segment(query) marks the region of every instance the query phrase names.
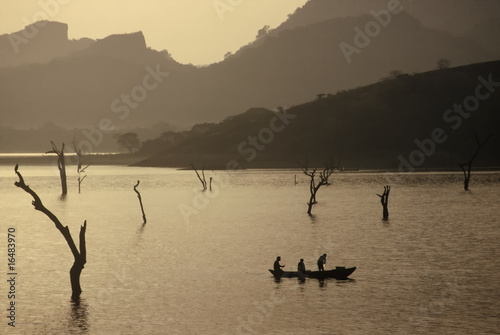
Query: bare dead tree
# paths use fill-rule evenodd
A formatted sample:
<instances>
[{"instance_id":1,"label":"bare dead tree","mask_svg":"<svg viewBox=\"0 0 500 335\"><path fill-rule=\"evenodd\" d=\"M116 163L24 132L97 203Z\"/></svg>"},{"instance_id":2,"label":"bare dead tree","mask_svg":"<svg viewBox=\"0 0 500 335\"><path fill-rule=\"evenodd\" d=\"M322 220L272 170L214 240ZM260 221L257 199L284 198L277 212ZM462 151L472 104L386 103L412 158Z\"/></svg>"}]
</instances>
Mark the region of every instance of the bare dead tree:
<instances>
[{"instance_id":1,"label":"bare dead tree","mask_svg":"<svg viewBox=\"0 0 500 335\"><path fill-rule=\"evenodd\" d=\"M305 175L310 176L310 199L308 203L308 209L307 214L312 215L311 213L313 205L317 203L316 199L316 195L318 191L321 186L329 184L328 180L333 172L333 168L327 167L321 172L319 174L319 180L317 183L315 178L316 176L317 169L314 169L310 172L307 167L302 169Z\"/></svg>"},{"instance_id":2,"label":"bare dead tree","mask_svg":"<svg viewBox=\"0 0 500 335\"><path fill-rule=\"evenodd\" d=\"M78 183L78 190L80 194L81 192L81 184L86 177L86 173L82 178L81 174L84 173L87 168L92 164L90 163L82 169L82 163L83 155L81 147L79 147L75 137L74 139L73 137L73 148L77 156L77 171L78 175L77 179Z\"/></svg>"},{"instance_id":3,"label":"bare dead tree","mask_svg":"<svg viewBox=\"0 0 500 335\"><path fill-rule=\"evenodd\" d=\"M60 174L61 183L62 189L62 195L66 195L67 193L67 188L66 173L65 162L64 149L65 145L63 142L62 145L61 150L58 150L57 146L55 145L53 141L50 141L52 146L52 150L47 152L46 153L46 154L51 153L55 153L58 157L58 167Z\"/></svg>"},{"instance_id":4,"label":"bare dead tree","mask_svg":"<svg viewBox=\"0 0 500 335\"><path fill-rule=\"evenodd\" d=\"M475 138L476 142L476 149L474 153L468 161L468 162L460 164L459 166L460 166L464 174L464 190L467 191L469 190L469 185L471 173L472 164L475 158L478 156L481 149L489 140L494 134L490 133L489 133L487 137L482 141L480 139L478 135L476 134L471 135Z\"/></svg>"},{"instance_id":5,"label":"bare dead tree","mask_svg":"<svg viewBox=\"0 0 500 335\"><path fill-rule=\"evenodd\" d=\"M203 188L203 191L207 190L207 184L204 172L204 166L203 164L202 171L202 178L200 175L194 165L195 164L191 164L191 165L196 173L197 175L197 176L202 184Z\"/></svg>"},{"instance_id":6,"label":"bare dead tree","mask_svg":"<svg viewBox=\"0 0 500 335\"><path fill-rule=\"evenodd\" d=\"M138 190L137 191L137 187L141 181L137 180L137 184L134 186L134 190L136 193L138 197L141 209L141 210L143 217L143 224L146 224L147 222L146 216L143 208L142 199L140 194Z\"/></svg>"},{"instance_id":7,"label":"bare dead tree","mask_svg":"<svg viewBox=\"0 0 500 335\"><path fill-rule=\"evenodd\" d=\"M383 207L383 219L386 220L387 220L389 216L388 207L388 201L390 189L391 189L389 185L385 186L384 187L384 191L382 195L378 194L376 195L379 196L381 199L381 203Z\"/></svg>"},{"instance_id":8,"label":"bare dead tree","mask_svg":"<svg viewBox=\"0 0 500 335\"><path fill-rule=\"evenodd\" d=\"M79 194L81 191L81 184L83 181L87 176L86 174L82 177L81 178L81 173L85 173L85 171L91 164L90 162L88 165L83 168L79 170L78 171L78 179L77 177L78 184L78 188Z\"/></svg>"},{"instance_id":9,"label":"bare dead tree","mask_svg":"<svg viewBox=\"0 0 500 335\"><path fill-rule=\"evenodd\" d=\"M18 166L16 163L15 172L19 178L19 180L13 184L22 189L33 197L32 205L33 205L35 209L43 213L54 223L56 227L61 233L65 239L74 257L74 263L70 270L70 277L72 292L72 300L78 300L82 292L80 284L80 275L86 263L86 242L85 238L86 228L86 220L80 228L79 241L79 251L76 246L70 233L68 226L63 226L57 217L45 207L39 197L29 186L25 184L24 180L21 174L18 170Z\"/></svg>"}]
</instances>

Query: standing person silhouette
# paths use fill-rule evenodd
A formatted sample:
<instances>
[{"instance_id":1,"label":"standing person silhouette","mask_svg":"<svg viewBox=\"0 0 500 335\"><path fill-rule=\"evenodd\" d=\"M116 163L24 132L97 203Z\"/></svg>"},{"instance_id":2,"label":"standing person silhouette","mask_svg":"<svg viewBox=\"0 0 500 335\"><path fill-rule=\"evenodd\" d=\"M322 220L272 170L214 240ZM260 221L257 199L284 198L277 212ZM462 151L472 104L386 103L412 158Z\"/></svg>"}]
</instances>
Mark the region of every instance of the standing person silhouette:
<instances>
[{"instance_id":1,"label":"standing person silhouette","mask_svg":"<svg viewBox=\"0 0 500 335\"><path fill-rule=\"evenodd\" d=\"M276 261L274 263L274 270L276 274L280 274L284 271L281 268L285 267L283 266L285 265L280 265L280 263L279 263L281 259L280 256L277 256Z\"/></svg>"},{"instance_id":2,"label":"standing person silhouette","mask_svg":"<svg viewBox=\"0 0 500 335\"><path fill-rule=\"evenodd\" d=\"M319 257L319 258L317 262L318 267L319 271L324 271L324 264L326 264L326 259L327 255L326 253Z\"/></svg>"}]
</instances>

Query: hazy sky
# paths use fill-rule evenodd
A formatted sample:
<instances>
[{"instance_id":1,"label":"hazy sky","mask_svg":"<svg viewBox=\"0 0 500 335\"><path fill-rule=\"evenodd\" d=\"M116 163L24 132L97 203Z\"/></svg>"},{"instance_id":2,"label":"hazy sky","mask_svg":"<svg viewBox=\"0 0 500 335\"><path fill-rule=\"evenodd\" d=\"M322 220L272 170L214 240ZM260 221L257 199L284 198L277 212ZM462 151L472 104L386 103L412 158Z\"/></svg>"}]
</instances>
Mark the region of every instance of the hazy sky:
<instances>
[{"instance_id":1,"label":"hazy sky","mask_svg":"<svg viewBox=\"0 0 500 335\"><path fill-rule=\"evenodd\" d=\"M308 0L0 0L0 35L20 30L26 25L45 18L54 21L64 22L69 25L69 38L89 37L95 39L118 33L128 33L143 30L147 45L157 50L167 49L177 61L183 63L206 64L222 60L224 54L228 51L234 52L244 45L254 40L258 30L265 25L276 27L299 7L303 6Z\"/></svg>"}]
</instances>

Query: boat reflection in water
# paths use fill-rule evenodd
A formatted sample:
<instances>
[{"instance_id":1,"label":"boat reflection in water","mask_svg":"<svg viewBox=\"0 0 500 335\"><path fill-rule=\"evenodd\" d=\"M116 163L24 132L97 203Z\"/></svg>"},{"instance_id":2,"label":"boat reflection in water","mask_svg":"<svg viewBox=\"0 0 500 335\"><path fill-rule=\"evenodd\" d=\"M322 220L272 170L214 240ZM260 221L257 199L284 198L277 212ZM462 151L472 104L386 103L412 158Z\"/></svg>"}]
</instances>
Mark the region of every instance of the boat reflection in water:
<instances>
[{"instance_id":1,"label":"boat reflection in water","mask_svg":"<svg viewBox=\"0 0 500 335\"><path fill-rule=\"evenodd\" d=\"M296 278L303 279L307 278L326 279L331 278L340 280L344 280L356 270L356 267L349 268L341 267L336 267L335 269L326 271L306 271L306 273L295 271L280 271L280 272L270 269L269 270L273 275L276 279L283 278Z\"/></svg>"}]
</instances>

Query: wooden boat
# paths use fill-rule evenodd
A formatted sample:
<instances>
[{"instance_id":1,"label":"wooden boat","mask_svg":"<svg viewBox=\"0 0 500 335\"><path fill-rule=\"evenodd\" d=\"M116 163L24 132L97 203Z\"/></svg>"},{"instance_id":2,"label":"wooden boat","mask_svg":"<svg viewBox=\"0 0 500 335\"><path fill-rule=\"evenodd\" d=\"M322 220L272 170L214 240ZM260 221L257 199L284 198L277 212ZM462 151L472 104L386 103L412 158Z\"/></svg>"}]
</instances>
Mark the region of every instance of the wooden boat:
<instances>
[{"instance_id":1,"label":"wooden boat","mask_svg":"<svg viewBox=\"0 0 500 335\"><path fill-rule=\"evenodd\" d=\"M342 280L344 280L355 271L356 267L349 268L341 267L337 267L333 270L321 271L306 271L306 274L296 271L282 271L279 273L275 273L275 270L269 269L275 278L299 278L303 279L308 278L324 279L331 278Z\"/></svg>"}]
</instances>

